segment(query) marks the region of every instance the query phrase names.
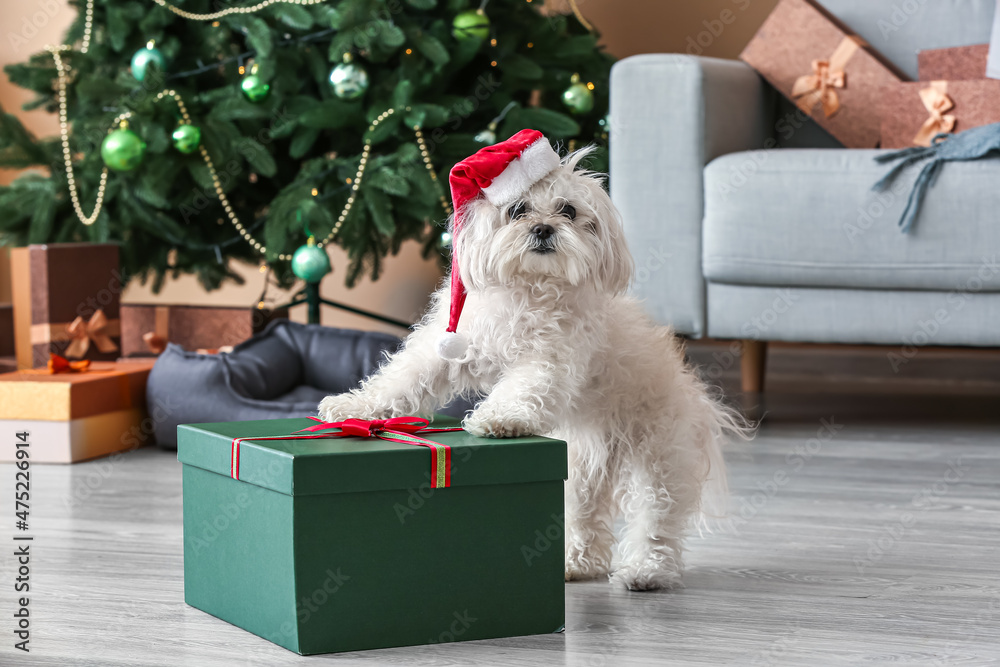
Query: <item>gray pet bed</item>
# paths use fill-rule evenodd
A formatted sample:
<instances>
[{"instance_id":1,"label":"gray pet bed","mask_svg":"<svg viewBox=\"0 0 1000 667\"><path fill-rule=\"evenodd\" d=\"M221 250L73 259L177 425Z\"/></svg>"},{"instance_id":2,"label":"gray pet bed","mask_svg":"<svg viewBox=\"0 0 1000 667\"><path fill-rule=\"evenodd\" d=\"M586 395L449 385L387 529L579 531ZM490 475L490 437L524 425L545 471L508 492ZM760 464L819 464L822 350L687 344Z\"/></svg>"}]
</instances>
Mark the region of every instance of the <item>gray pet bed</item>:
<instances>
[{"instance_id":1,"label":"gray pet bed","mask_svg":"<svg viewBox=\"0 0 1000 667\"><path fill-rule=\"evenodd\" d=\"M236 347L229 354L207 355L189 352L171 343L158 359L150 374L147 387L147 402L157 443L164 448L176 448L176 429L178 424L269 419L315 415L319 401L327 395L350 390L379 367L385 352L397 350L401 339L386 334L333 328L278 320L270 324L264 331ZM461 417L470 406L467 401L455 401L440 412Z\"/></svg>"}]
</instances>

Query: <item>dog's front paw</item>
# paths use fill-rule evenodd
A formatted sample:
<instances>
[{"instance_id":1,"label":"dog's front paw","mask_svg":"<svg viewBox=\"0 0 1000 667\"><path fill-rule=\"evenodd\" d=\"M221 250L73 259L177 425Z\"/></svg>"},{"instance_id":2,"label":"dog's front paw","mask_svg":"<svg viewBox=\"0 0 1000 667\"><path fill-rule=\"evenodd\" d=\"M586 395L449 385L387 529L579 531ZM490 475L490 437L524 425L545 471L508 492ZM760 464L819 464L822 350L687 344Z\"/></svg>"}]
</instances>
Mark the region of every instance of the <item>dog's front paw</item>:
<instances>
[{"instance_id":1,"label":"dog's front paw","mask_svg":"<svg viewBox=\"0 0 1000 667\"><path fill-rule=\"evenodd\" d=\"M341 394L328 396L321 401L318 408L318 414L326 422L339 421L350 418L371 420L385 418L384 411L374 410L369 403L357 394L349 392Z\"/></svg>"},{"instance_id":2,"label":"dog's front paw","mask_svg":"<svg viewBox=\"0 0 1000 667\"><path fill-rule=\"evenodd\" d=\"M591 556L571 547L567 549L565 569L565 581L582 581L595 579L607 575L608 571L607 563L601 562Z\"/></svg>"},{"instance_id":3,"label":"dog's front paw","mask_svg":"<svg viewBox=\"0 0 1000 667\"><path fill-rule=\"evenodd\" d=\"M528 420L511 414L501 414L487 407L481 406L466 417L463 423L463 428L474 435L482 437L491 437L498 438L517 437L540 433L541 429L537 425L533 424Z\"/></svg>"},{"instance_id":4,"label":"dog's front paw","mask_svg":"<svg viewBox=\"0 0 1000 667\"><path fill-rule=\"evenodd\" d=\"M655 559L649 558L638 563L623 563L621 567L610 575L611 583L623 586L632 591L645 591L663 589L671 589L681 587L681 571Z\"/></svg>"}]
</instances>

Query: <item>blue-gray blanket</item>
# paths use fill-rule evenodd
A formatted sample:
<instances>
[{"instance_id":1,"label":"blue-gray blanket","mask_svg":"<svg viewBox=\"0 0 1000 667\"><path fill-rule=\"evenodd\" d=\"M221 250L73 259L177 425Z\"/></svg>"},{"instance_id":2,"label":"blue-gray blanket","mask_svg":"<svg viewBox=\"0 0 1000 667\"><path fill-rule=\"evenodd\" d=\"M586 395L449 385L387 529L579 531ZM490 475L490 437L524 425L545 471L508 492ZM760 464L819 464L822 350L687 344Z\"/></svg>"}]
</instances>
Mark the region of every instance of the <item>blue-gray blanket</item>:
<instances>
[{"instance_id":1,"label":"blue-gray blanket","mask_svg":"<svg viewBox=\"0 0 1000 667\"><path fill-rule=\"evenodd\" d=\"M903 170L912 164L927 160L917 177L908 198L907 204L898 223L902 232L908 232L911 228L929 187L933 184L945 162L954 161L965 161L983 158L996 151L1000 151L1000 122L967 130L955 135L940 134L935 137L930 147L913 147L878 156L874 159L881 164L900 160L888 173L873 186L874 191L884 191Z\"/></svg>"}]
</instances>

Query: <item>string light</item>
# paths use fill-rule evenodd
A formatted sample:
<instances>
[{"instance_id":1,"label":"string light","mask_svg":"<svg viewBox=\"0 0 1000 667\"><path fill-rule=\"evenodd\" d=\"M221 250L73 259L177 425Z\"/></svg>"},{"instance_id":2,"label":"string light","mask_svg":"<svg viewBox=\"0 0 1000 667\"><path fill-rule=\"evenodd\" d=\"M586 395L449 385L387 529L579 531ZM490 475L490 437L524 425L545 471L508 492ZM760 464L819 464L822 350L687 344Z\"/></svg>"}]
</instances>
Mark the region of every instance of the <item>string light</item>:
<instances>
[{"instance_id":1,"label":"string light","mask_svg":"<svg viewBox=\"0 0 1000 667\"><path fill-rule=\"evenodd\" d=\"M274 4L294 4L306 6L320 4L327 0L264 0L255 5L244 7L231 7L213 13L199 14L188 12L170 4L164 0L153 0L160 6L185 19L203 21L212 21L233 14L252 14Z\"/></svg>"}]
</instances>

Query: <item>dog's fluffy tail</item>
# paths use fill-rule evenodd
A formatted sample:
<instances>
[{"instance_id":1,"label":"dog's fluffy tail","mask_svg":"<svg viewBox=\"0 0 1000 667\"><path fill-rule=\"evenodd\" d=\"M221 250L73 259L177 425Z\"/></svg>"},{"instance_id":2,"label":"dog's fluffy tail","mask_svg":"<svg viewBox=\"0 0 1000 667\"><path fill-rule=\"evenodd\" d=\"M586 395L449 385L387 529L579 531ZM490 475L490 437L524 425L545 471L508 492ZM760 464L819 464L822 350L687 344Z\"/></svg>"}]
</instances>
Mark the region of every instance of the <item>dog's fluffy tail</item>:
<instances>
[{"instance_id":1,"label":"dog's fluffy tail","mask_svg":"<svg viewBox=\"0 0 1000 667\"><path fill-rule=\"evenodd\" d=\"M750 440L754 434L754 428L738 411L724 404L718 394L707 387L702 386L700 413L702 420L699 431L703 434L700 440L704 455L708 465L708 470L703 487L699 515L696 520L699 530L711 530L711 526L724 520L728 513L730 498L727 472L723 454L723 446L734 437L743 440Z\"/></svg>"}]
</instances>

